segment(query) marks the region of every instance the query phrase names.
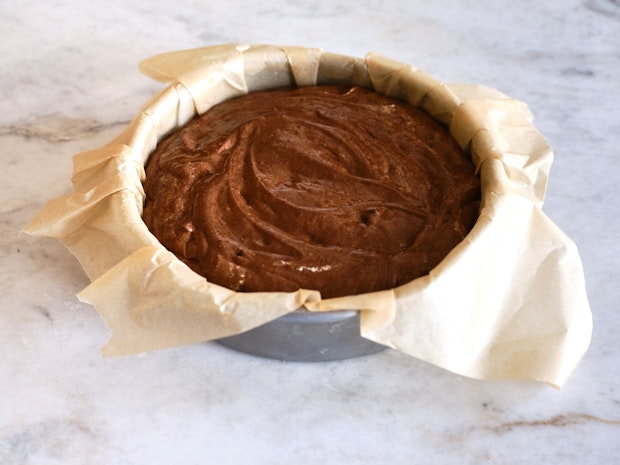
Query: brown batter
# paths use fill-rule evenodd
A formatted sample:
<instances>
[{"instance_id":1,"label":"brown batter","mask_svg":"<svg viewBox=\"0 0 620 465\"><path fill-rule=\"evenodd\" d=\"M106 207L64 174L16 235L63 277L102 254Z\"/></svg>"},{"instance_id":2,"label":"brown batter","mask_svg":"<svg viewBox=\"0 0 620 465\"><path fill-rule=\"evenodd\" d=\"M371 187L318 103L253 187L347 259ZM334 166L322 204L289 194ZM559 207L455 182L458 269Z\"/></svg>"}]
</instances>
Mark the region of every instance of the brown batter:
<instances>
[{"instance_id":1,"label":"brown batter","mask_svg":"<svg viewBox=\"0 0 620 465\"><path fill-rule=\"evenodd\" d=\"M478 215L480 188L472 162L440 124L418 109L366 89L322 86L257 92L217 105L162 141L150 158L146 170L144 221L161 243L207 280L237 291L292 291L302 288L319 290L325 298L393 288L428 273L470 231Z\"/></svg>"}]
</instances>

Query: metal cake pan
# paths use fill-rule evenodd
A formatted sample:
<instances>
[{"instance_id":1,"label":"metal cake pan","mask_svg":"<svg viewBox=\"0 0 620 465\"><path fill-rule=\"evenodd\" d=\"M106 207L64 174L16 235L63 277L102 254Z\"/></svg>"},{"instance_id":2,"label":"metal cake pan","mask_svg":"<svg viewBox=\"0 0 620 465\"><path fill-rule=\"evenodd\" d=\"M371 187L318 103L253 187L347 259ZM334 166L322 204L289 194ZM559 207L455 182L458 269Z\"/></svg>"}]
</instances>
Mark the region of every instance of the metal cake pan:
<instances>
[{"instance_id":1,"label":"metal cake pan","mask_svg":"<svg viewBox=\"0 0 620 465\"><path fill-rule=\"evenodd\" d=\"M261 326L237 335L220 339L216 342L234 350L261 357L286 361L305 362L321 362L347 359L375 353L383 350L387 347L364 338L360 334L360 319L359 312L355 310L316 313L300 309Z\"/></svg>"}]
</instances>

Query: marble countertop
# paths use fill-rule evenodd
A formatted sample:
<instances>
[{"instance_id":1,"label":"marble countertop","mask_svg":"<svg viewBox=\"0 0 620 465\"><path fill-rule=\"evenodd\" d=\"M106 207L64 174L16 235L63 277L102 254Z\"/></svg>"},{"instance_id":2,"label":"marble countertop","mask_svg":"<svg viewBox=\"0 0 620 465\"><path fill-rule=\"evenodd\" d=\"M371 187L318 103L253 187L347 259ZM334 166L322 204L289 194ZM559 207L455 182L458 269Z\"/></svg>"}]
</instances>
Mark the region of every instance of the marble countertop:
<instances>
[{"instance_id":1,"label":"marble countertop","mask_svg":"<svg viewBox=\"0 0 620 465\"><path fill-rule=\"evenodd\" d=\"M0 464L267 464L289 462L300 464L424 463L449 464L615 463L620 455L620 355L619 280L620 170L617 165L620 118L619 54L620 4L615 0L553 0L548 2L493 0L426 2L409 0L204 2L183 0L142 2L113 0L41 2L27 0L18 7L0 4L0 162L0 254ZM89 282L76 261L58 241L19 235L21 229L46 201L70 191L71 155L103 145L121 131L147 99L163 87L137 72L138 61L161 52L229 42L262 43L312 46L359 57L372 50L414 65L447 82L480 82L528 103L555 154L544 212L577 243L583 260L594 323L592 346L562 390L524 381L485 382L464 378L391 350L347 361L318 364L289 363L250 357L211 343L127 357L103 359L99 351L110 333L94 309L74 297Z\"/></svg>"}]
</instances>

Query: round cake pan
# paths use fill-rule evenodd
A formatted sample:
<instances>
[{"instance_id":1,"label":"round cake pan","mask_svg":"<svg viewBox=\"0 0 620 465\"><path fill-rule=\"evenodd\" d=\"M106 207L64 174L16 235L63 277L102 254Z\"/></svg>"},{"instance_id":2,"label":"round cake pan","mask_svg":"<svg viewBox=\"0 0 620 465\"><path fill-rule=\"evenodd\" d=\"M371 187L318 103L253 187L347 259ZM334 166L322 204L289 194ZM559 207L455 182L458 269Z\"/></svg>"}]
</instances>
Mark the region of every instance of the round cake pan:
<instances>
[{"instance_id":1,"label":"round cake pan","mask_svg":"<svg viewBox=\"0 0 620 465\"><path fill-rule=\"evenodd\" d=\"M278 360L302 362L320 362L340 360L362 356L384 350L385 346L361 337L359 312L352 310L318 313L305 310L297 310L268 323L243 333L218 340L219 343L229 348L252 355Z\"/></svg>"}]
</instances>

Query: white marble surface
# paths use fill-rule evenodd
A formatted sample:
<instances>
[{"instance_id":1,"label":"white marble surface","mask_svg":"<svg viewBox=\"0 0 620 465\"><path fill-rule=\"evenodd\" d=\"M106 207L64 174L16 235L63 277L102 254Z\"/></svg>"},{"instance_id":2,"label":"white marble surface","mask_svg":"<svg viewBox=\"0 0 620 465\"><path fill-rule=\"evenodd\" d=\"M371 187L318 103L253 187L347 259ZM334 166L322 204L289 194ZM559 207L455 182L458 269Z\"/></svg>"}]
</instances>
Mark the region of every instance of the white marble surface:
<instances>
[{"instance_id":1,"label":"white marble surface","mask_svg":"<svg viewBox=\"0 0 620 465\"><path fill-rule=\"evenodd\" d=\"M450 464L617 463L620 452L620 356L619 281L620 170L617 166L620 105L620 5L617 0L562 0L513 2L505 0L300 1L140 1L40 2L0 2L0 196L0 464L306 464L419 463ZM109 333L94 309L74 297L88 282L74 258L57 241L17 235L22 227L46 201L70 190L71 155L104 144L120 131L147 98L162 87L138 73L137 62L156 53L225 42L292 44L322 47L330 51L360 56L371 50L417 66L445 81L486 83L528 103L536 116L536 123L557 153L544 211L580 246L594 318L594 332L591 348L562 391L529 382L481 382L460 377L392 351L339 363L297 364L257 359L209 344L106 360L98 354Z\"/></svg>"}]
</instances>

